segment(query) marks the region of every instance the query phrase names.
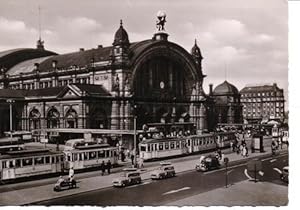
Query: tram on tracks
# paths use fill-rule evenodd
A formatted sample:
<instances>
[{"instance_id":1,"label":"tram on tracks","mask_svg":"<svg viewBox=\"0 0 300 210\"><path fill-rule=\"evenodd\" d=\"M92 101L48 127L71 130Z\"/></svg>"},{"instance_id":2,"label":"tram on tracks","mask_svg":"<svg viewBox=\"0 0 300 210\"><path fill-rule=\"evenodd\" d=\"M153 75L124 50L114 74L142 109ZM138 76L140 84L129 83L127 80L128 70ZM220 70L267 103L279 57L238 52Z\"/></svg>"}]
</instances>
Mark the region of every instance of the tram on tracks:
<instances>
[{"instance_id":1,"label":"tram on tracks","mask_svg":"<svg viewBox=\"0 0 300 210\"><path fill-rule=\"evenodd\" d=\"M66 146L63 152L65 158L64 162L65 162L64 168L67 170L71 168L75 170L85 169L89 168L98 167L103 163L101 162L107 163L109 160L112 164L116 164L118 159L117 152L118 154L118 147L113 147L108 144L104 143L99 143L91 141L86 142L84 139L71 139L66 142Z\"/></svg>"},{"instance_id":2,"label":"tram on tracks","mask_svg":"<svg viewBox=\"0 0 300 210\"><path fill-rule=\"evenodd\" d=\"M0 158L0 182L5 181L28 177L37 176L37 175L54 174L63 171L63 165L64 157L61 152L54 152L47 149L23 149L25 150L10 151L4 152L6 153L1 153Z\"/></svg>"},{"instance_id":3,"label":"tram on tracks","mask_svg":"<svg viewBox=\"0 0 300 210\"><path fill-rule=\"evenodd\" d=\"M139 144L140 157L141 157L145 160L157 159L175 156L186 155L206 151L212 150L218 148L226 148L230 146L230 142L236 140L235 132L219 132L217 133L210 133L206 134L185 136L175 137L161 137L158 135L153 135L154 138L146 139L144 138Z\"/></svg>"}]
</instances>

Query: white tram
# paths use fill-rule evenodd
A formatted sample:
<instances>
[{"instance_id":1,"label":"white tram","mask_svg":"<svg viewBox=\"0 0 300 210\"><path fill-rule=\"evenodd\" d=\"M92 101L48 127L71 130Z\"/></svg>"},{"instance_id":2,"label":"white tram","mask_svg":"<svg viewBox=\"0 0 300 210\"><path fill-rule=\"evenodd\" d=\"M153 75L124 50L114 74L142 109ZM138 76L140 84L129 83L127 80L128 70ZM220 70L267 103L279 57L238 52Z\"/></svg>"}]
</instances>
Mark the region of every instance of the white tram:
<instances>
[{"instance_id":1,"label":"white tram","mask_svg":"<svg viewBox=\"0 0 300 210\"><path fill-rule=\"evenodd\" d=\"M99 144L97 143L93 144L88 143L84 144L73 144L76 145L72 150L69 146L66 150L62 151L64 152L65 160L65 169L69 169L73 167L74 170L86 169L87 168L97 167L101 165L102 161L104 161L106 165L109 159L112 165L117 163L118 156L117 155L117 147L112 147L108 144ZM69 145L67 141L66 145Z\"/></svg>"},{"instance_id":2,"label":"white tram","mask_svg":"<svg viewBox=\"0 0 300 210\"><path fill-rule=\"evenodd\" d=\"M0 155L0 181L4 181L14 179L34 176L48 174L57 173L62 171L63 163L64 158L62 152L54 152L47 149L32 149L28 150L10 151L4 154Z\"/></svg>"},{"instance_id":3,"label":"white tram","mask_svg":"<svg viewBox=\"0 0 300 210\"><path fill-rule=\"evenodd\" d=\"M194 135L190 136L176 137L156 138L146 139L142 140L139 144L140 156L145 160L157 159L162 158L181 155L185 155L194 153L198 152L211 150L217 148L225 148L230 146L230 141L235 141L236 137L233 132L217 132L219 133L212 134Z\"/></svg>"}]
</instances>

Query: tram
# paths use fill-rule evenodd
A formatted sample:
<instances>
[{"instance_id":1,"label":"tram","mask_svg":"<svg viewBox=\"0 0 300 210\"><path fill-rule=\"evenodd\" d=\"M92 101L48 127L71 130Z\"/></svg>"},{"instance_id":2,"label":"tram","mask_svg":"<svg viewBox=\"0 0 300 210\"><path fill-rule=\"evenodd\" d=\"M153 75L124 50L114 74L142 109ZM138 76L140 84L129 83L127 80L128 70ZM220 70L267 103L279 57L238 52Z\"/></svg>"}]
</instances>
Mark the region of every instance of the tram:
<instances>
[{"instance_id":1,"label":"tram","mask_svg":"<svg viewBox=\"0 0 300 210\"><path fill-rule=\"evenodd\" d=\"M65 163L64 168L67 170L71 168L75 170L85 169L95 167L99 167L103 161L107 164L108 160L113 164L116 164L118 159L117 152L117 147L112 147L108 144L104 143L90 142L85 142L81 139L75 140L77 139L73 139L66 142L66 146L64 151L63 151L65 159L64 161Z\"/></svg>"},{"instance_id":2,"label":"tram","mask_svg":"<svg viewBox=\"0 0 300 210\"><path fill-rule=\"evenodd\" d=\"M157 159L175 156L192 154L199 152L207 151L218 148L225 148L230 146L230 141L236 140L236 137L233 132L220 132L216 133L212 133L199 135L195 135L174 137L166 137L154 136L154 138L146 139L144 138L139 144L140 157L141 157L145 160Z\"/></svg>"},{"instance_id":3,"label":"tram","mask_svg":"<svg viewBox=\"0 0 300 210\"><path fill-rule=\"evenodd\" d=\"M33 176L48 174L52 174L60 172L63 170L63 162L64 160L63 153L59 152L54 152L47 149L25 149L27 150L9 151L0 155L0 181L4 181Z\"/></svg>"}]
</instances>

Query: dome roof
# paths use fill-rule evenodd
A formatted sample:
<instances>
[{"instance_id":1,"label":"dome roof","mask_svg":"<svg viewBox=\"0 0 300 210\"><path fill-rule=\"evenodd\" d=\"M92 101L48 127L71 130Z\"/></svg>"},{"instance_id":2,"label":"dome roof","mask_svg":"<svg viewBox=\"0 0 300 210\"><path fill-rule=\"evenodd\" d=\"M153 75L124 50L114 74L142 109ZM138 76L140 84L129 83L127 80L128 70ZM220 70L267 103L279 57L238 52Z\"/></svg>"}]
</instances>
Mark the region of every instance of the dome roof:
<instances>
[{"instance_id":1,"label":"dome roof","mask_svg":"<svg viewBox=\"0 0 300 210\"><path fill-rule=\"evenodd\" d=\"M203 58L201 53L200 49L197 44L197 40L195 40L195 43L191 50L191 53L194 57L202 59Z\"/></svg>"},{"instance_id":2,"label":"dome roof","mask_svg":"<svg viewBox=\"0 0 300 210\"><path fill-rule=\"evenodd\" d=\"M236 87L225 80L222 84L218 85L214 90L213 94L216 95L234 95L239 94L239 92L237 88Z\"/></svg>"},{"instance_id":3,"label":"dome roof","mask_svg":"<svg viewBox=\"0 0 300 210\"><path fill-rule=\"evenodd\" d=\"M125 44L129 45L129 40L128 35L126 31L123 27L122 23L122 19L120 22L120 26L116 33L115 33L113 45L115 46L116 45L120 45Z\"/></svg>"}]
</instances>

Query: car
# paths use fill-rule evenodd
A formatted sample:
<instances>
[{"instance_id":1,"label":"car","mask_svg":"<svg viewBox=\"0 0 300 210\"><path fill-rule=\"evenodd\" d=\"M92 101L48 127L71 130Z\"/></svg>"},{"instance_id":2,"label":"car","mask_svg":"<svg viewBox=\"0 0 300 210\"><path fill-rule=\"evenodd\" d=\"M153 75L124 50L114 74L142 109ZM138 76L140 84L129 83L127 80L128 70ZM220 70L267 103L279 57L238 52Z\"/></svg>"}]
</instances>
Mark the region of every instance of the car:
<instances>
[{"instance_id":1,"label":"car","mask_svg":"<svg viewBox=\"0 0 300 210\"><path fill-rule=\"evenodd\" d=\"M195 169L198 171L203 171L203 172L211 170L220 168L220 166L221 166L219 161L218 158L212 155L208 155L210 156L202 156L200 159L199 163L196 164Z\"/></svg>"},{"instance_id":2,"label":"car","mask_svg":"<svg viewBox=\"0 0 300 210\"><path fill-rule=\"evenodd\" d=\"M63 179L64 178L60 179L55 183L53 190L57 192L58 191L60 191L64 189L68 189L75 188L77 187L77 183L75 179L70 180L69 178Z\"/></svg>"},{"instance_id":3,"label":"car","mask_svg":"<svg viewBox=\"0 0 300 210\"><path fill-rule=\"evenodd\" d=\"M153 171L152 171L151 175L151 179L162 179L166 178L175 177L175 175L176 175L174 166L169 162L161 162L159 168Z\"/></svg>"},{"instance_id":4,"label":"car","mask_svg":"<svg viewBox=\"0 0 300 210\"><path fill-rule=\"evenodd\" d=\"M140 173L136 168L125 168L124 170L123 168L123 173L121 173L121 176L113 180L113 186L116 187L124 187L129 185L140 184L142 181Z\"/></svg>"},{"instance_id":5,"label":"car","mask_svg":"<svg viewBox=\"0 0 300 210\"><path fill-rule=\"evenodd\" d=\"M285 166L284 168L283 166L282 172L280 176L280 179L287 183L289 182L289 177L288 179L289 173L289 166Z\"/></svg>"}]
</instances>

